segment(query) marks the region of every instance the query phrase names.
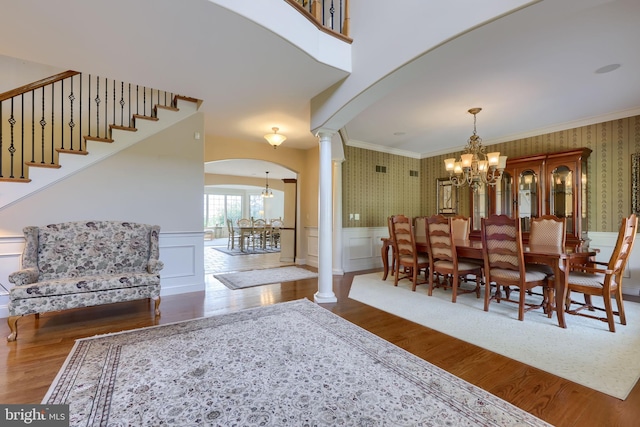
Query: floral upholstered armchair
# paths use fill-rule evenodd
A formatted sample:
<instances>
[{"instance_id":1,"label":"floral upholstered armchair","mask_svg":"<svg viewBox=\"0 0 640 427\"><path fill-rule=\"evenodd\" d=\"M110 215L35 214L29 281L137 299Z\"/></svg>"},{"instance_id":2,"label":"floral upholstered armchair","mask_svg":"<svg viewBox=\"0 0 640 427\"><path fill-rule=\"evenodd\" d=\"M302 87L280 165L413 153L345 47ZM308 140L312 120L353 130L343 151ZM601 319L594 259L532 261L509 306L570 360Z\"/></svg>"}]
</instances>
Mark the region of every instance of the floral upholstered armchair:
<instances>
[{"instance_id":1,"label":"floral upholstered armchair","mask_svg":"<svg viewBox=\"0 0 640 427\"><path fill-rule=\"evenodd\" d=\"M80 221L47 225L42 227L30 226L23 229L25 240L21 269L11 274L8 279L14 286L9 289L9 312L8 323L11 331L7 341L14 341L17 337L17 321L21 316L82 307L149 298L155 301L155 314L159 316L160 292L160 272L164 265L159 259L159 226L117 221Z\"/></svg>"}]
</instances>

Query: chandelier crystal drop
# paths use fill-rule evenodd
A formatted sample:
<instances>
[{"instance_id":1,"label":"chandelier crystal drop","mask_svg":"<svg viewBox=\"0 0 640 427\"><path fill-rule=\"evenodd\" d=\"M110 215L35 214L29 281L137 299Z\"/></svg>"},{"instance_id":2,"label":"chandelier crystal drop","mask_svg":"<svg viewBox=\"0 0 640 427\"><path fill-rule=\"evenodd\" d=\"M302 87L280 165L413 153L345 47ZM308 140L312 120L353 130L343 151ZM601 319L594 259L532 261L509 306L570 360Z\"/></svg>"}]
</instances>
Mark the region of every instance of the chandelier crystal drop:
<instances>
[{"instance_id":1,"label":"chandelier crystal drop","mask_svg":"<svg viewBox=\"0 0 640 427\"><path fill-rule=\"evenodd\" d=\"M507 156L501 156L499 152L494 152L486 153L485 148L482 144L482 139L477 135L476 126L476 115L483 109L479 108L473 108L467 111L474 116L474 124L473 133L470 137L467 145L460 159L450 158L444 160L446 171L449 172L450 179L453 185L460 187L467 185L474 191L485 184L493 186L498 183L506 166Z\"/></svg>"}]
</instances>

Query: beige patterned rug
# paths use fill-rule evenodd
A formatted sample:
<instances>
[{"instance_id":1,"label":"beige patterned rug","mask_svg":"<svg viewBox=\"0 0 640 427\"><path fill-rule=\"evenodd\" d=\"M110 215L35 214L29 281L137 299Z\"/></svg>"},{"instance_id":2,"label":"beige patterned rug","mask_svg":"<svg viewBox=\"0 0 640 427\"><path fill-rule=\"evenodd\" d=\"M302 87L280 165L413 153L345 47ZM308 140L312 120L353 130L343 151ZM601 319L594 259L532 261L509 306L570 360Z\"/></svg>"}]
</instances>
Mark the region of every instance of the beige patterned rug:
<instances>
[{"instance_id":1,"label":"beige patterned rug","mask_svg":"<svg viewBox=\"0 0 640 427\"><path fill-rule=\"evenodd\" d=\"M233 273L215 274L213 277L231 289L238 289L276 283L313 278L318 277L318 273L298 267L292 266L287 267L281 267L265 269L251 270Z\"/></svg>"},{"instance_id":2,"label":"beige patterned rug","mask_svg":"<svg viewBox=\"0 0 640 427\"><path fill-rule=\"evenodd\" d=\"M550 320L541 310L527 312L523 322L517 320L518 314L517 305L512 303L491 303L488 313L484 311L484 293L479 300L472 294L459 295L455 304L451 302L451 291L436 288L430 298L427 294L427 285L418 286L416 292L411 292L411 283L407 280L400 280L398 287L394 287L392 275L385 281L381 280L382 272L354 276L349 297L356 300L414 322L593 389L624 400L640 377L640 358L637 354L640 347L640 303L625 302L627 325L616 324L616 333L609 332L607 323L578 316L565 315L567 329L559 328L555 314ZM592 301L602 304L595 296Z\"/></svg>"},{"instance_id":3,"label":"beige patterned rug","mask_svg":"<svg viewBox=\"0 0 640 427\"><path fill-rule=\"evenodd\" d=\"M234 313L78 340L44 399L43 404L70 404L70 426L154 426L165 425L188 426L303 426L374 426L381 425L426 426L547 426L543 421L356 326L308 300L298 300Z\"/></svg>"}]
</instances>

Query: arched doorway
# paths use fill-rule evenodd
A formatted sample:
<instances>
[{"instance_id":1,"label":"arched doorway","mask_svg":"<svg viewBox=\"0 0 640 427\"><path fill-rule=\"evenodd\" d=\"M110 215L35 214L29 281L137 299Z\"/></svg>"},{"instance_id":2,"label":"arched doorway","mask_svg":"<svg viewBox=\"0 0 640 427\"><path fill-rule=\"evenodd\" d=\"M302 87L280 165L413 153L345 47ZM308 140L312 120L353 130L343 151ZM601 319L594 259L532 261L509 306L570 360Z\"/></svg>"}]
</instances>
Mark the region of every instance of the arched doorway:
<instances>
[{"instance_id":1,"label":"arched doorway","mask_svg":"<svg viewBox=\"0 0 640 427\"><path fill-rule=\"evenodd\" d=\"M204 209L205 241L205 273L217 273L291 265L295 262L295 234L297 205L296 172L272 162L252 159L227 159L205 163ZM236 241L230 236L229 221L235 226L240 218L263 219L268 223L276 219L281 219L286 226L277 234L278 240L267 247L244 247L240 251L236 233ZM263 197L266 192L273 197Z\"/></svg>"}]
</instances>

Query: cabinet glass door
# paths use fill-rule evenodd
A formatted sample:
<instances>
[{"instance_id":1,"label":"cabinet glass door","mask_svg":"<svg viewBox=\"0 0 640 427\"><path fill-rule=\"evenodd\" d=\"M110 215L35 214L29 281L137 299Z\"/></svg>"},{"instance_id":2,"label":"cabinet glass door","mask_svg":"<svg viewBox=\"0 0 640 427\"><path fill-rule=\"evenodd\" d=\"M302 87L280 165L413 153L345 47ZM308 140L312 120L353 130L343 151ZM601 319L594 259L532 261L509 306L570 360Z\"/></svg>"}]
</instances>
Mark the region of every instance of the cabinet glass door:
<instances>
[{"instance_id":1,"label":"cabinet glass door","mask_svg":"<svg viewBox=\"0 0 640 427\"><path fill-rule=\"evenodd\" d=\"M572 170L566 166L557 166L551 173L549 201L550 205L550 213L561 218L566 218L567 224L566 223L567 231L573 230L574 226L573 222L574 216L574 198L573 189L574 187Z\"/></svg>"},{"instance_id":2,"label":"cabinet glass door","mask_svg":"<svg viewBox=\"0 0 640 427\"><path fill-rule=\"evenodd\" d=\"M530 230L531 218L539 216L538 207L538 178L535 172L529 169L520 173L518 187L518 216L521 222L521 228L523 232L527 232Z\"/></svg>"},{"instance_id":3,"label":"cabinet glass door","mask_svg":"<svg viewBox=\"0 0 640 427\"><path fill-rule=\"evenodd\" d=\"M501 178L495 186L496 192L495 213L499 215L502 214L511 217L513 216L513 202L514 198L513 187L513 178L510 173L504 171Z\"/></svg>"}]
</instances>

